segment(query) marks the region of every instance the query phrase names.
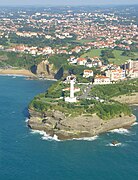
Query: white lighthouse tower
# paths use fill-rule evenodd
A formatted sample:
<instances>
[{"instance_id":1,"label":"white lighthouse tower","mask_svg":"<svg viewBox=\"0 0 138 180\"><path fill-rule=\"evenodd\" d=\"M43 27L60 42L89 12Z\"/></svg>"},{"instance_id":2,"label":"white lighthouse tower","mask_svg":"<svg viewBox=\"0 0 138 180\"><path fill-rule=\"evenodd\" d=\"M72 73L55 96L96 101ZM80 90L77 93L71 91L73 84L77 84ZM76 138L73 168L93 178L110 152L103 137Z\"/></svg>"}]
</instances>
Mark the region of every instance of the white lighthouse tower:
<instances>
[{"instance_id":1,"label":"white lighthouse tower","mask_svg":"<svg viewBox=\"0 0 138 180\"><path fill-rule=\"evenodd\" d=\"M70 98L74 98L74 86L75 82L74 79L71 79L70 82Z\"/></svg>"},{"instance_id":2,"label":"white lighthouse tower","mask_svg":"<svg viewBox=\"0 0 138 180\"><path fill-rule=\"evenodd\" d=\"M66 97L65 100L67 102L76 102L76 97L74 97L74 88L75 82L74 78L71 78L70 81L70 97Z\"/></svg>"}]
</instances>

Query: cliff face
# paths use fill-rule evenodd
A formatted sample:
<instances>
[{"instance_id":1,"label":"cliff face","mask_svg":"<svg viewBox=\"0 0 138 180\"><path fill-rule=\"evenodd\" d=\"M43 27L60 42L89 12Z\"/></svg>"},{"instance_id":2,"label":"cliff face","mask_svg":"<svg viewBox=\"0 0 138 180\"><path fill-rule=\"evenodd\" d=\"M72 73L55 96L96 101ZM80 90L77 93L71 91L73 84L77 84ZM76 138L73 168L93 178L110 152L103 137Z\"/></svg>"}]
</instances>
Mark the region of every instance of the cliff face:
<instances>
[{"instance_id":1,"label":"cliff face","mask_svg":"<svg viewBox=\"0 0 138 180\"><path fill-rule=\"evenodd\" d=\"M123 127L127 127L134 123L136 121L136 117L134 115L128 116L124 116L116 118L107 121L100 119L95 113L91 116L86 116L70 117L65 117L65 116L62 112L56 111L44 113L45 114L38 113L32 110L30 110L30 119L28 123L29 127L33 129L41 130L45 130L44 131L52 136L55 134L57 135L59 139L63 140L66 139L78 138L85 137L91 137L108 131L114 129Z\"/></svg>"},{"instance_id":2,"label":"cliff face","mask_svg":"<svg viewBox=\"0 0 138 180\"><path fill-rule=\"evenodd\" d=\"M31 72L35 74L39 77L45 78L48 79L57 79L57 80L62 78L64 74L64 70L62 66L60 69L55 69L54 65L49 63L46 59L45 61L43 61L37 65L35 65L31 67Z\"/></svg>"},{"instance_id":3,"label":"cliff face","mask_svg":"<svg viewBox=\"0 0 138 180\"><path fill-rule=\"evenodd\" d=\"M48 64L50 63L46 60L47 61L42 61L41 63L37 65L36 72L36 74L40 77L49 78L50 79L54 79L54 77L56 73L54 70L54 68L52 64Z\"/></svg>"}]
</instances>

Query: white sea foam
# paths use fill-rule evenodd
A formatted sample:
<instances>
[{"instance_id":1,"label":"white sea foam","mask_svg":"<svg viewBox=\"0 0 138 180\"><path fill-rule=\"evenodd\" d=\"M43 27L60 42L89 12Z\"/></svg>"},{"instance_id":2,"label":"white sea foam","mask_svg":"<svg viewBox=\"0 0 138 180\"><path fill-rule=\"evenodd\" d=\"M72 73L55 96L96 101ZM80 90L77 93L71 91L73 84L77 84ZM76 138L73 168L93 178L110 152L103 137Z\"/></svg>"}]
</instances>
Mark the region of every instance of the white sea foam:
<instances>
[{"instance_id":1,"label":"white sea foam","mask_svg":"<svg viewBox=\"0 0 138 180\"><path fill-rule=\"evenodd\" d=\"M59 140L57 135L54 135L53 137L49 135L44 131L36 130L31 130L31 133L34 134L38 134L42 135L42 140L53 141L62 141L60 140ZM94 137L89 137L79 138L75 138L71 139L73 140L82 141L80 140L87 141L93 141L97 139L99 137L97 136L92 136Z\"/></svg>"},{"instance_id":2,"label":"white sea foam","mask_svg":"<svg viewBox=\"0 0 138 180\"><path fill-rule=\"evenodd\" d=\"M20 77L30 77L26 75L13 74L0 74L0 76L9 76L13 78Z\"/></svg>"},{"instance_id":3,"label":"white sea foam","mask_svg":"<svg viewBox=\"0 0 138 180\"><path fill-rule=\"evenodd\" d=\"M53 141L61 141L59 140L57 135L54 135L53 137L49 135L44 131L36 130L31 130L31 133L34 134L38 134L42 135L42 140Z\"/></svg>"},{"instance_id":4,"label":"white sea foam","mask_svg":"<svg viewBox=\"0 0 138 180\"><path fill-rule=\"evenodd\" d=\"M81 140L86 141L93 141L97 139L99 137L97 136L92 136L94 137L90 137L78 138L73 138L73 140L78 140L83 141Z\"/></svg>"},{"instance_id":5,"label":"white sea foam","mask_svg":"<svg viewBox=\"0 0 138 180\"><path fill-rule=\"evenodd\" d=\"M108 132L114 133L123 134L129 134L131 132L129 130L122 128L118 129L115 129Z\"/></svg>"},{"instance_id":6,"label":"white sea foam","mask_svg":"<svg viewBox=\"0 0 138 180\"><path fill-rule=\"evenodd\" d=\"M123 144L122 143L118 143L114 145L115 144L110 143L105 146L108 146L114 147L123 146Z\"/></svg>"},{"instance_id":7,"label":"white sea foam","mask_svg":"<svg viewBox=\"0 0 138 180\"><path fill-rule=\"evenodd\" d=\"M57 141L61 141L59 140L57 135L54 135L53 137L45 133L42 137L42 140L49 140L54 141L52 140Z\"/></svg>"},{"instance_id":8,"label":"white sea foam","mask_svg":"<svg viewBox=\"0 0 138 180\"><path fill-rule=\"evenodd\" d=\"M29 120L27 117L25 120L26 124Z\"/></svg>"},{"instance_id":9,"label":"white sea foam","mask_svg":"<svg viewBox=\"0 0 138 180\"><path fill-rule=\"evenodd\" d=\"M138 125L138 122L136 122L131 125L133 126Z\"/></svg>"}]
</instances>

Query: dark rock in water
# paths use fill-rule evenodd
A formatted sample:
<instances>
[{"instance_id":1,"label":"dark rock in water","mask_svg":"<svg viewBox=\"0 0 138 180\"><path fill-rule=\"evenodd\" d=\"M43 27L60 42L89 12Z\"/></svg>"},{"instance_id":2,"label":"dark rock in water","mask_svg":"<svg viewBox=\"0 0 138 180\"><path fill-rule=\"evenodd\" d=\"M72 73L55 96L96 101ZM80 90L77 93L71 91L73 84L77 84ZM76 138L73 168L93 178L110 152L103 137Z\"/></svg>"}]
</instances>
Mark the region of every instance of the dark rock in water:
<instances>
[{"instance_id":1,"label":"dark rock in water","mask_svg":"<svg viewBox=\"0 0 138 180\"><path fill-rule=\"evenodd\" d=\"M119 142L115 140L116 141L112 141L112 143L114 146L118 144Z\"/></svg>"}]
</instances>

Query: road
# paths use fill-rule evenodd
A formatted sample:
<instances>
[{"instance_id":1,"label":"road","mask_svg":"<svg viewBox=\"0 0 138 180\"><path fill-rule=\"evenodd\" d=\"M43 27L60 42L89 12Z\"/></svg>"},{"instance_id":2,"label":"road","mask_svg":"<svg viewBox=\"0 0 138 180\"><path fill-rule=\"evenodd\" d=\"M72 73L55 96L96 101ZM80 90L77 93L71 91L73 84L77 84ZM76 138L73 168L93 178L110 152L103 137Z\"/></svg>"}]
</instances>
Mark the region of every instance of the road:
<instances>
[{"instance_id":1,"label":"road","mask_svg":"<svg viewBox=\"0 0 138 180\"><path fill-rule=\"evenodd\" d=\"M88 84L88 86L84 88L83 93L81 96L78 97L81 99L87 99L91 90L93 86L91 83L89 86Z\"/></svg>"}]
</instances>

